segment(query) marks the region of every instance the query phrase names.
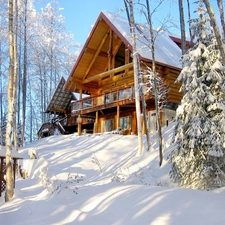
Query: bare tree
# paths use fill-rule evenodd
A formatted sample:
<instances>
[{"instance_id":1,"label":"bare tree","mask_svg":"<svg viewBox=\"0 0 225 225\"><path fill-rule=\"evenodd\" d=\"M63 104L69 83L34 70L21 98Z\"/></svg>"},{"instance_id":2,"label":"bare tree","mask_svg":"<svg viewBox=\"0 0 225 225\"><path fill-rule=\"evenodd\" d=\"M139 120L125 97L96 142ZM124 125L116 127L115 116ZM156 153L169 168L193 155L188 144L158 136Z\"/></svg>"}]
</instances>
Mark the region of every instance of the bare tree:
<instances>
[{"instance_id":1,"label":"bare tree","mask_svg":"<svg viewBox=\"0 0 225 225\"><path fill-rule=\"evenodd\" d=\"M133 1L131 0L124 0L125 7L128 13L128 17L130 25L130 29L132 37L133 58L134 76L134 82L135 94L136 114L137 122L138 142L139 154L140 156L143 152L143 148L142 131L141 115L140 104L139 83L139 75L140 71L139 70L140 66L139 65L138 54L136 46L136 40L135 23L134 16Z\"/></svg>"},{"instance_id":2,"label":"bare tree","mask_svg":"<svg viewBox=\"0 0 225 225\"><path fill-rule=\"evenodd\" d=\"M13 94L14 70L13 72L14 64L14 55L13 50L14 52L13 43L13 0L9 0L9 54L10 58L9 63L9 70L8 91L8 118L6 132L6 184L5 201L9 201L13 196L14 195L13 176L13 172L11 160L12 149L11 140L13 122L13 118L14 112L13 113L14 108L13 103L14 105Z\"/></svg>"},{"instance_id":3,"label":"bare tree","mask_svg":"<svg viewBox=\"0 0 225 225\"><path fill-rule=\"evenodd\" d=\"M22 108L22 146L24 146L25 138L25 132L26 114L26 103L27 85L27 0L24 0L24 6L25 10L24 15L24 41L23 58L23 70L22 87L22 100L23 98L22 105L23 105Z\"/></svg>"},{"instance_id":4,"label":"bare tree","mask_svg":"<svg viewBox=\"0 0 225 225\"><path fill-rule=\"evenodd\" d=\"M220 14L221 25L223 30L223 39L225 39L225 25L224 12L222 0L217 0L217 2Z\"/></svg>"},{"instance_id":5,"label":"bare tree","mask_svg":"<svg viewBox=\"0 0 225 225\"><path fill-rule=\"evenodd\" d=\"M18 14L18 9L17 0L15 0L14 7L14 19L15 17L14 24L14 34L13 38L14 42L14 52L13 50L14 56L14 73L13 90L13 96L14 102L15 100L13 107L14 105L13 127L13 132L14 142L14 146L15 150L18 150L18 142L17 133L16 116L16 110L17 106L16 102L17 96L17 86L18 68L17 51L17 36Z\"/></svg>"},{"instance_id":6,"label":"bare tree","mask_svg":"<svg viewBox=\"0 0 225 225\"><path fill-rule=\"evenodd\" d=\"M159 165L161 166L163 160L163 156L162 152L163 148L162 135L162 128L160 116L160 104L159 106L160 98L159 96L160 92L158 83L159 77L158 79L158 74L156 71L155 49L155 41L157 34L154 34L152 19L153 12L155 12L158 7L162 4L164 0L160 0L157 6L152 13L150 7L149 0L146 0L146 4L140 4L147 10L142 10L142 12L145 16L148 25L148 29L150 33L149 43L142 43L147 45L150 49L152 53L152 61L151 72L149 72L150 69L147 65L148 71L148 75L143 75L148 78L148 82L150 83L151 88L150 92L151 92L154 98L155 103L156 115L156 120L158 132L159 150Z\"/></svg>"},{"instance_id":7,"label":"bare tree","mask_svg":"<svg viewBox=\"0 0 225 225\"><path fill-rule=\"evenodd\" d=\"M184 16L183 1L184 0L178 0L179 4L180 20L181 37L181 42L182 56L186 51L186 38L185 29Z\"/></svg>"},{"instance_id":8,"label":"bare tree","mask_svg":"<svg viewBox=\"0 0 225 225\"><path fill-rule=\"evenodd\" d=\"M154 41L155 43L155 37L153 29L152 21L151 16L151 12L150 5L148 0L146 0L147 14L147 21L149 26L150 32L151 45L152 59L152 65L153 81L153 85L154 89L153 90L155 103L156 113L156 118L158 131L159 149L159 165L161 166L163 159L162 148L163 150L162 139L162 127L160 118L159 99L157 88L157 75L156 71L155 54L155 46Z\"/></svg>"},{"instance_id":9,"label":"bare tree","mask_svg":"<svg viewBox=\"0 0 225 225\"><path fill-rule=\"evenodd\" d=\"M202 0L205 5L207 9L208 15L209 13L211 23L214 31L218 46L218 48L220 51L223 63L225 66L225 52L221 36L219 30L219 28L218 28L214 14L214 12L210 4L209 0Z\"/></svg>"},{"instance_id":10,"label":"bare tree","mask_svg":"<svg viewBox=\"0 0 225 225\"><path fill-rule=\"evenodd\" d=\"M191 1L187 0L188 14L189 28L190 43L190 46L192 46L193 40L192 41L192 36L191 27L190 29L191 25L191 17L190 6L190 2Z\"/></svg>"}]
</instances>

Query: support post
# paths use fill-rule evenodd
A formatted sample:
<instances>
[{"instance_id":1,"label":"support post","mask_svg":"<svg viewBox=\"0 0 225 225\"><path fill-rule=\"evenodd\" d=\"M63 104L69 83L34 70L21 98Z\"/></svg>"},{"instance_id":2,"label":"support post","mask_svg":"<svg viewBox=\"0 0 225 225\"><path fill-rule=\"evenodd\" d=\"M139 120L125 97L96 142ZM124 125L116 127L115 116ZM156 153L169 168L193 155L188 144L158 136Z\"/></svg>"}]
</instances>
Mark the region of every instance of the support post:
<instances>
[{"instance_id":1,"label":"support post","mask_svg":"<svg viewBox=\"0 0 225 225\"><path fill-rule=\"evenodd\" d=\"M94 126L94 133L98 133L98 111L96 111L96 116Z\"/></svg>"},{"instance_id":2,"label":"support post","mask_svg":"<svg viewBox=\"0 0 225 225\"><path fill-rule=\"evenodd\" d=\"M116 129L118 129L120 125L120 107L118 104L117 108L117 112L116 123Z\"/></svg>"},{"instance_id":3,"label":"support post","mask_svg":"<svg viewBox=\"0 0 225 225\"><path fill-rule=\"evenodd\" d=\"M82 121L81 114L79 114L78 117L78 136L81 136L82 130ZM80 89L80 99L78 100L82 100L82 89Z\"/></svg>"}]
</instances>

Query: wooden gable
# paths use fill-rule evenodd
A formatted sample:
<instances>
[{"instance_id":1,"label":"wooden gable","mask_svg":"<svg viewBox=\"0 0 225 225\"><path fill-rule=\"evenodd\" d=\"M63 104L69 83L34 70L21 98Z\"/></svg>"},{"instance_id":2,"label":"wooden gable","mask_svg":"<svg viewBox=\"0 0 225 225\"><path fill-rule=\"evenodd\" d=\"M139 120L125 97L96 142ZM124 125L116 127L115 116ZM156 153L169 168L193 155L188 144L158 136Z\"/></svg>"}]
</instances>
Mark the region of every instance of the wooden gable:
<instances>
[{"instance_id":1,"label":"wooden gable","mask_svg":"<svg viewBox=\"0 0 225 225\"><path fill-rule=\"evenodd\" d=\"M99 94L102 87L108 79L113 71L108 73L106 72L122 66L126 65L125 58L125 49L127 48L124 43L112 27L110 27L103 17L105 15L101 13L94 27L91 32L83 49L71 73L69 78L66 83L64 89L77 92L79 92L81 88L83 93L87 93L93 95ZM113 72L117 73L118 69Z\"/></svg>"},{"instance_id":2,"label":"wooden gable","mask_svg":"<svg viewBox=\"0 0 225 225\"><path fill-rule=\"evenodd\" d=\"M131 44L129 24L126 19L120 18L107 12L101 12L84 46L64 87L64 89L74 92L80 92L89 94L93 96L123 88L133 84L132 48ZM176 67L178 61L174 57L174 53L170 52L171 50L175 51L178 57L181 52L179 48L169 37L162 35L156 43L157 46L156 51L156 59L158 60L157 64L175 69L177 72L181 69ZM143 45L142 41L139 41L140 49L142 49L139 53L140 60L147 62L151 62L151 54L149 49L143 50L142 45ZM137 26L137 32L141 31ZM113 22L117 19L116 23ZM115 18L111 17L115 16Z\"/></svg>"}]
</instances>

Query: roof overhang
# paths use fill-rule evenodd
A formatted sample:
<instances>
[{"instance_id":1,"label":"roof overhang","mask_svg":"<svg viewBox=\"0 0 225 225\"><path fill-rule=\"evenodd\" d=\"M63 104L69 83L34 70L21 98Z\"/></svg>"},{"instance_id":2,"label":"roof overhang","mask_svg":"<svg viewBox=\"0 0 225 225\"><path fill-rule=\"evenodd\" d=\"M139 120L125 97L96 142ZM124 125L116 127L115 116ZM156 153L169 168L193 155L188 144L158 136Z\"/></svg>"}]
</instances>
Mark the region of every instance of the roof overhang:
<instances>
[{"instance_id":1,"label":"roof overhang","mask_svg":"<svg viewBox=\"0 0 225 225\"><path fill-rule=\"evenodd\" d=\"M65 84L65 79L62 77L60 80L58 85L47 107L45 111L45 113L51 113L55 112L59 114L65 114L68 109L69 106L71 101L76 99L75 95L71 92L63 89L63 87Z\"/></svg>"}]
</instances>

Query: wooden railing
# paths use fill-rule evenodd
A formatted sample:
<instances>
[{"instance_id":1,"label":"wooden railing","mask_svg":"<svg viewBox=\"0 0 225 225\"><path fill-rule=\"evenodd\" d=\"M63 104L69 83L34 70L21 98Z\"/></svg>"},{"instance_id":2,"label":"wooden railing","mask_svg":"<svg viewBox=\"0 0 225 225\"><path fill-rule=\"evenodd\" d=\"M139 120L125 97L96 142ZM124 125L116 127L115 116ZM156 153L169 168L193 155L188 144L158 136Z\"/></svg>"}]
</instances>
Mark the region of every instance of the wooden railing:
<instances>
[{"instance_id":1,"label":"wooden railing","mask_svg":"<svg viewBox=\"0 0 225 225\"><path fill-rule=\"evenodd\" d=\"M104 105L106 107L104 108L110 107L111 104L126 100L133 100L134 98L134 89L133 87L129 87L129 88L122 89L110 92L105 94L92 97L85 98L83 99L72 103L71 112L72 113L78 113L82 110L93 109Z\"/></svg>"},{"instance_id":2,"label":"wooden railing","mask_svg":"<svg viewBox=\"0 0 225 225\"><path fill-rule=\"evenodd\" d=\"M42 137L45 132L46 136L50 136L54 134L55 129L58 129L62 135L63 134L65 133L65 130L62 124L65 119L66 122L66 118L61 119L63 120L51 121L53 122L47 122L43 123L41 127L38 132L38 139Z\"/></svg>"}]
</instances>

